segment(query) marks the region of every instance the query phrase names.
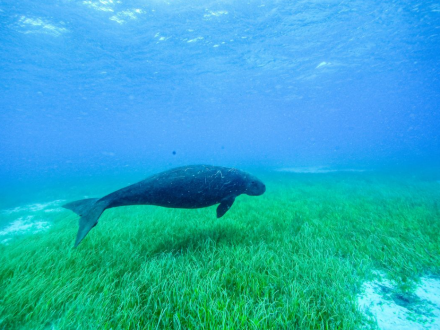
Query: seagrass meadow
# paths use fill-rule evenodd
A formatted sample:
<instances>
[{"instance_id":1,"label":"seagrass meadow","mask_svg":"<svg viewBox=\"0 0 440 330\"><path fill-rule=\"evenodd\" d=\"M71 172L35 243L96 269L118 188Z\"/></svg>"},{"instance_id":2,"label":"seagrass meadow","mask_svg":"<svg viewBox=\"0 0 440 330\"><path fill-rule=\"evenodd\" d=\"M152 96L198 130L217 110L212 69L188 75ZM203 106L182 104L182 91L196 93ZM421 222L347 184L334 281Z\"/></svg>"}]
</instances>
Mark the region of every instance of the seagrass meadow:
<instances>
[{"instance_id":1,"label":"seagrass meadow","mask_svg":"<svg viewBox=\"0 0 440 330\"><path fill-rule=\"evenodd\" d=\"M50 220L51 226L47 230L15 237L0 246L0 329L301 329L356 329L377 327L374 317L363 314L356 301L364 282L373 279L378 271L394 282L401 294L411 294L422 276L438 276L440 272L440 188L438 172L413 174L392 172L382 173L373 172L307 173L264 173L260 176L267 185L266 193L259 197L240 196L229 212L221 219L215 218L215 208L188 210L171 209L149 206L123 207L105 211L98 224L76 250L72 248L77 229L78 216L66 210L55 212L33 211L34 218Z\"/></svg>"}]
</instances>

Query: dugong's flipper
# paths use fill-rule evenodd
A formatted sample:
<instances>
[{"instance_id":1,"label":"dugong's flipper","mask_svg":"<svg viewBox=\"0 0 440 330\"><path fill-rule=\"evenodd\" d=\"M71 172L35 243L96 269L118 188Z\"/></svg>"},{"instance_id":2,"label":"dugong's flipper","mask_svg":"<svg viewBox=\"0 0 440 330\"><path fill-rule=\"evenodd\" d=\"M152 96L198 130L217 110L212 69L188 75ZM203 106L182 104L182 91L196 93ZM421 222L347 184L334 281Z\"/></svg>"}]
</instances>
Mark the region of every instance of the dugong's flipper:
<instances>
[{"instance_id":1,"label":"dugong's flipper","mask_svg":"<svg viewBox=\"0 0 440 330\"><path fill-rule=\"evenodd\" d=\"M217 208L217 218L219 218L223 216L230 208L234 202L235 201L235 197L228 197L224 199L223 199L220 204Z\"/></svg>"},{"instance_id":2,"label":"dugong's flipper","mask_svg":"<svg viewBox=\"0 0 440 330\"><path fill-rule=\"evenodd\" d=\"M84 238L88 233L98 222L100 216L106 208L108 206L106 202L100 201L97 199L84 199L63 205L64 208L69 209L81 216L79 223L79 228L76 239L74 247L77 247Z\"/></svg>"}]
</instances>

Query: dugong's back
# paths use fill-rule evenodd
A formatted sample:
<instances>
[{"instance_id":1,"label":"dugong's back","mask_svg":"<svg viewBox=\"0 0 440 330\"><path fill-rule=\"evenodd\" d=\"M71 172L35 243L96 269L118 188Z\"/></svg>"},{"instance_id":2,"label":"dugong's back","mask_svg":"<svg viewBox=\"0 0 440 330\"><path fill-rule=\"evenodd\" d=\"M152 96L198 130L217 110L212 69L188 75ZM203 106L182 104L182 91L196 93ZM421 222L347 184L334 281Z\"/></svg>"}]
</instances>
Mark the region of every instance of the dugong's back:
<instances>
[{"instance_id":1,"label":"dugong's back","mask_svg":"<svg viewBox=\"0 0 440 330\"><path fill-rule=\"evenodd\" d=\"M215 166L200 165L180 167L154 175L142 181L117 191L101 199L110 201L109 207L113 207L125 205L146 205L146 204L177 208L197 208L210 206L221 202L222 199L229 196L237 196L243 193L246 188L246 173L236 169Z\"/></svg>"}]
</instances>

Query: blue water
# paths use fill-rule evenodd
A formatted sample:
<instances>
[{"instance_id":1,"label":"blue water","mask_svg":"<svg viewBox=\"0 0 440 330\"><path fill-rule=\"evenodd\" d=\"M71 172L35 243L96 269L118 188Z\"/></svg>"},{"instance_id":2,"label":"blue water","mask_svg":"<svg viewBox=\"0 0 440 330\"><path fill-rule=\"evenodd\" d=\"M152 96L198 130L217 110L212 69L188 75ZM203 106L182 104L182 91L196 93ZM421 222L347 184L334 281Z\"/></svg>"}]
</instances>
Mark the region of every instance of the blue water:
<instances>
[{"instance_id":1,"label":"blue water","mask_svg":"<svg viewBox=\"0 0 440 330\"><path fill-rule=\"evenodd\" d=\"M184 164L201 163L272 170L282 168L324 166L330 168L370 169L401 167L436 167L440 162L440 4L436 1L307 1L259 0L240 1L162 0L140 1L111 0L91 1L48 0L43 2L6 0L0 3L0 155L1 205L16 206L23 197L38 199L38 194L56 187L67 189L71 182L123 177L142 178L153 172Z\"/></svg>"}]
</instances>

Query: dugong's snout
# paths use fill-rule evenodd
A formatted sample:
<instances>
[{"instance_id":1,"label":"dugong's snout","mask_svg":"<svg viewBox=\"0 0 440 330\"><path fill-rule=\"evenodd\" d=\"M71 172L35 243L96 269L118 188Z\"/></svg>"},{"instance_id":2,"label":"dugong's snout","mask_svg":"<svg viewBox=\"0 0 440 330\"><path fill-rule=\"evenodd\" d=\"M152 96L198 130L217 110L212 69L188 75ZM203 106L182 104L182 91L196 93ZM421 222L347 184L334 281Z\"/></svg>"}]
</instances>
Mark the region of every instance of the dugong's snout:
<instances>
[{"instance_id":1,"label":"dugong's snout","mask_svg":"<svg viewBox=\"0 0 440 330\"><path fill-rule=\"evenodd\" d=\"M249 178L249 180L245 194L252 196L257 196L261 195L266 191L266 187L263 182L254 177L253 178Z\"/></svg>"}]
</instances>

